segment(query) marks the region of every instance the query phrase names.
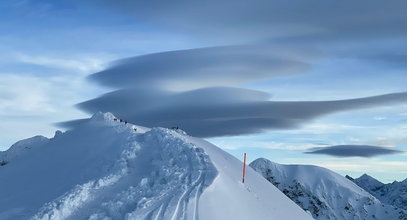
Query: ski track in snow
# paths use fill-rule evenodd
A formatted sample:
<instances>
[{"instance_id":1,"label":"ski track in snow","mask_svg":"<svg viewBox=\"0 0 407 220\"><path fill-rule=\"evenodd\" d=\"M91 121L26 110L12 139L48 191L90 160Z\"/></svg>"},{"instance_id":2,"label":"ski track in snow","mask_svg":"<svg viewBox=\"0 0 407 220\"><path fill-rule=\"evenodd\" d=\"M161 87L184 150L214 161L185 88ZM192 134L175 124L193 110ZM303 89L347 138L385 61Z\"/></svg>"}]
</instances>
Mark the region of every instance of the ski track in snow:
<instances>
[{"instance_id":1,"label":"ski track in snow","mask_svg":"<svg viewBox=\"0 0 407 220\"><path fill-rule=\"evenodd\" d=\"M184 188L187 188L186 189L179 198L178 202L171 220L184 219L186 219L187 212L187 208L189 201L190 198L195 198L193 202L194 202L193 208L193 218L194 220L198 220L197 214L199 202L199 198L202 192L201 187L206 177L203 173L204 172L198 170L199 174L195 181L191 184L190 183L191 175L189 175L184 183ZM200 164L206 168L206 164L204 163L202 157L201 159L199 155L195 155L199 158ZM190 196L192 195L195 190L195 196ZM191 185L190 187L188 186Z\"/></svg>"},{"instance_id":2,"label":"ski track in snow","mask_svg":"<svg viewBox=\"0 0 407 220\"><path fill-rule=\"evenodd\" d=\"M204 150L187 141L181 134L165 129L155 128L143 134L138 134L134 132L130 139L130 147L125 148L115 166L120 168L115 173L95 181L91 181L76 187L70 192L53 202L45 204L33 218L34 220L59 219L108 219L112 218L156 220L160 219L177 220L193 219L198 220L198 213L199 199L205 187L210 185L218 173ZM150 173L145 175L136 183L132 181L139 165L137 161L138 157L150 158L147 169L151 169ZM117 216L112 216L119 210L126 210L124 214ZM159 182L164 180L164 184ZM109 194L115 196L105 196Z\"/></svg>"},{"instance_id":3,"label":"ski track in snow","mask_svg":"<svg viewBox=\"0 0 407 220\"><path fill-rule=\"evenodd\" d=\"M198 170L198 176L192 181L193 177L192 172L185 172L188 174L182 176L182 184L181 188L184 189L182 193L179 192L175 195L168 201L168 200L157 209L152 210L146 219L153 219L149 217L152 213L157 213L154 218L155 219L162 219L162 213L172 213L171 220L187 219L188 216L188 205L192 205L193 209L192 214L192 218L188 218L189 219L198 220L198 212L199 198L203 191L203 187L206 179L206 175L204 171L208 170L208 165L207 165L200 149L196 148L194 150L194 158L188 158L193 161L196 158L202 170ZM176 205L174 209L170 205L170 201L176 201ZM189 164L189 169L193 169L192 163Z\"/></svg>"}]
</instances>

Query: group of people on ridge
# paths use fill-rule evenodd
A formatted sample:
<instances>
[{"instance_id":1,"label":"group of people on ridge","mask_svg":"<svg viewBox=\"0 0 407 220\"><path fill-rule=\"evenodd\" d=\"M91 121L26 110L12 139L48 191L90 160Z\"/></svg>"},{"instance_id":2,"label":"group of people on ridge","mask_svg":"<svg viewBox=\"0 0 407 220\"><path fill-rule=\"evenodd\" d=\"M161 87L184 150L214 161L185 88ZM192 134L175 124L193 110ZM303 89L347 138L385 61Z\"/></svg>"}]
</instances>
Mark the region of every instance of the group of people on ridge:
<instances>
[{"instance_id":1,"label":"group of people on ridge","mask_svg":"<svg viewBox=\"0 0 407 220\"><path fill-rule=\"evenodd\" d=\"M119 121L120 123L124 123L126 125L129 123L125 120L120 119L116 118L112 119L115 121ZM136 127L132 128L135 130L133 131L137 131L137 128Z\"/></svg>"}]
</instances>

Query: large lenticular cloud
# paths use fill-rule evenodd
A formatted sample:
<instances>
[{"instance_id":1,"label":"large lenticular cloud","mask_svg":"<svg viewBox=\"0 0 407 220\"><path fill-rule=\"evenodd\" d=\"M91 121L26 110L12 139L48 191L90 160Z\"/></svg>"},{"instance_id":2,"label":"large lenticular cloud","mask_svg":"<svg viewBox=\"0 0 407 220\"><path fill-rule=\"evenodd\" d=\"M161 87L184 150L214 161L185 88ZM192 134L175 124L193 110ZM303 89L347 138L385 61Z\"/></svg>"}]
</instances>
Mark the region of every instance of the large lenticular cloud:
<instances>
[{"instance_id":1,"label":"large lenticular cloud","mask_svg":"<svg viewBox=\"0 0 407 220\"><path fill-rule=\"evenodd\" d=\"M125 88L154 87L165 88L173 90L191 89L206 86L234 86L246 82L251 82L279 76L302 73L310 69L310 65L304 61L295 59L291 54L300 53L300 51L287 47L283 49L265 44L261 45L230 46L203 48L165 52L133 57L117 61L110 67L105 70L91 75L89 78L101 84L118 88Z\"/></svg>"},{"instance_id":2,"label":"large lenticular cloud","mask_svg":"<svg viewBox=\"0 0 407 220\"><path fill-rule=\"evenodd\" d=\"M95 99L78 104L81 109L90 113L100 111L113 113L119 117L133 123L151 127L159 126L164 127L178 126L195 136L204 137L210 137L249 134L263 132L269 129L288 129L295 128L313 119L327 114L354 109L366 108L388 104L407 102L407 93L401 93L346 100L328 101L292 102L270 101L267 94L257 91L238 88L210 87L183 92L169 92L152 89L124 89L109 93ZM69 128L83 121L73 121L60 124Z\"/></svg>"}]
</instances>

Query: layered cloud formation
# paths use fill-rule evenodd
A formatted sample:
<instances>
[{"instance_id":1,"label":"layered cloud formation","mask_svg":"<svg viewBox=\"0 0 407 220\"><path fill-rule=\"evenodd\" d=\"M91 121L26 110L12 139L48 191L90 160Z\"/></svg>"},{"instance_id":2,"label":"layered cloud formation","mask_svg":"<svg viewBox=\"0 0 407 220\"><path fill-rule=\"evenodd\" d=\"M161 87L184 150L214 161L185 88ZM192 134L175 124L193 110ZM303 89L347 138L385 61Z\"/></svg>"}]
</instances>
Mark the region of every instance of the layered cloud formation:
<instances>
[{"instance_id":1,"label":"layered cloud formation","mask_svg":"<svg viewBox=\"0 0 407 220\"><path fill-rule=\"evenodd\" d=\"M204 137L210 137L249 134L262 132L268 129L288 129L295 128L308 121L324 115L336 112L404 102L407 102L407 93L398 93L355 99L327 101L270 101L270 96L265 92L234 87L212 87L216 85L237 85L255 80L271 78L284 74L300 73L306 66L300 62L293 61L283 56L279 57L261 50L253 50L253 47L220 47L152 54L125 59L114 63L112 67L89 76L91 79L104 85L111 86L119 89L95 99L78 104L79 108L90 113L99 111L110 112L130 122L150 127L158 126L167 127L178 126L195 136ZM74 121L59 124L65 126L73 126L81 121Z\"/></svg>"},{"instance_id":2,"label":"layered cloud formation","mask_svg":"<svg viewBox=\"0 0 407 220\"><path fill-rule=\"evenodd\" d=\"M306 98L299 97L293 101L274 101L270 95L249 84L270 81L284 77L303 76L332 61L350 61L347 63L370 63L373 70L359 69L340 71L333 73L335 69L327 69L324 83L331 76L335 78L357 77L366 79L362 84L378 75L389 74L401 78L398 70L403 69L407 56L402 50L407 44L407 16L404 9L407 5L405 1L398 0L389 3L373 0L329 2L318 0L307 2L297 0L288 2L257 0L252 1L240 0L193 2L181 0L166 2L121 1L119 5L116 1L105 0L92 2L103 2L105 7L116 10L136 21L167 28L199 40L209 47L161 52L132 57L114 62L111 66L88 77L91 81L114 89L114 91L76 105L82 110L89 113L100 111L109 111L130 122L147 126L180 127L192 135L203 137L213 137L250 134L264 132L271 129L293 129L325 115L339 112L407 103L407 93L398 88L362 93L367 95L352 95L352 99L319 101L306 101ZM66 127L74 126L84 120L59 123ZM371 149L354 147L360 152ZM316 85L319 79L314 77ZM358 85L362 90L364 85Z\"/></svg>"}]
</instances>

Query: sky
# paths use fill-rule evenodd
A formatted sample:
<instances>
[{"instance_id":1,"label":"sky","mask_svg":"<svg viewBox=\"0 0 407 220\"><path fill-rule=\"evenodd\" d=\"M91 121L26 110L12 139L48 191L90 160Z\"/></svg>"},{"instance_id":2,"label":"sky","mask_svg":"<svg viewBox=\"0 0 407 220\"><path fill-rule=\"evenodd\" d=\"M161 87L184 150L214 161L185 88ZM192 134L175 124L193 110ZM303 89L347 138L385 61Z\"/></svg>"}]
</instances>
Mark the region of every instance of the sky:
<instances>
[{"instance_id":1,"label":"sky","mask_svg":"<svg viewBox=\"0 0 407 220\"><path fill-rule=\"evenodd\" d=\"M56 129L66 130L84 122L85 118L98 111L108 111L133 123L146 126L179 127L192 135L205 138L239 158L247 151L249 161L263 157L279 163L319 165L354 178L366 173L386 183L407 178L407 27L406 2L401 0L387 2L372 0L330 2L322 0L300 1L233 0L196 2L179 0L168 2L155 1L105 0L76 1L70 0L3 0L0 9L0 150L5 150L18 140L40 134L51 137Z\"/></svg>"}]
</instances>

